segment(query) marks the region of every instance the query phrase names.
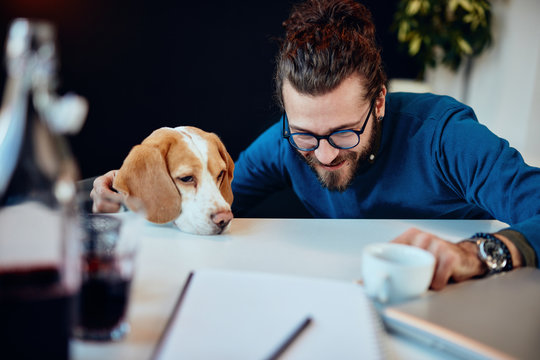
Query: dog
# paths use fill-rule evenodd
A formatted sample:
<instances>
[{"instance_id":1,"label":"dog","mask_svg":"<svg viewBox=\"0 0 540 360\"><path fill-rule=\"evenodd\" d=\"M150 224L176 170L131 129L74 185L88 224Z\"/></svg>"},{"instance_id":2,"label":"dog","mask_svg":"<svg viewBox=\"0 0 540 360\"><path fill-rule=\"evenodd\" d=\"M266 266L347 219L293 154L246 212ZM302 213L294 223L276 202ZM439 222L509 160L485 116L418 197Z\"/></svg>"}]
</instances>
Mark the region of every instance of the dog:
<instances>
[{"instance_id":1,"label":"dog","mask_svg":"<svg viewBox=\"0 0 540 360\"><path fill-rule=\"evenodd\" d=\"M131 210L137 211L143 205L147 220L151 222L161 224L172 222L182 231L202 235L220 234L227 230L233 218L231 207L233 200L231 185L233 177L234 163L224 145L216 134L206 132L196 127L183 126L174 128L165 127L155 130L139 145L133 147L114 178L113 188L123 195L125 205Z\"/></svg>"}]
</instances>

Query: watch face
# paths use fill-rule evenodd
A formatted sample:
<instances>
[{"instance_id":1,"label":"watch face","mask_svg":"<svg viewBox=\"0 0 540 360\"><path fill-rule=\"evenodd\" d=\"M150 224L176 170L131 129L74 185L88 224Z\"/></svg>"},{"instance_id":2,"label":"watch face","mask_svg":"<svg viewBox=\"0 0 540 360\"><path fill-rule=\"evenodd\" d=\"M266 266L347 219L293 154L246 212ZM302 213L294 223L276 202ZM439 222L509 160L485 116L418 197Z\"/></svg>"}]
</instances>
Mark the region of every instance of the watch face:
<instances>
[{"instance_id":1,"label":"watch face","mask_svg":"<svg viewBox=\"0 0 540 360\"><path fill-rule=\"evenodd\" d=\"M483 239L479 247L480 254L483 259L488 267L492 270L501 270L505 267L507 260L503 248L498 244L494 241L491 241L487 239Z\"/></svg>"}]
</instances>

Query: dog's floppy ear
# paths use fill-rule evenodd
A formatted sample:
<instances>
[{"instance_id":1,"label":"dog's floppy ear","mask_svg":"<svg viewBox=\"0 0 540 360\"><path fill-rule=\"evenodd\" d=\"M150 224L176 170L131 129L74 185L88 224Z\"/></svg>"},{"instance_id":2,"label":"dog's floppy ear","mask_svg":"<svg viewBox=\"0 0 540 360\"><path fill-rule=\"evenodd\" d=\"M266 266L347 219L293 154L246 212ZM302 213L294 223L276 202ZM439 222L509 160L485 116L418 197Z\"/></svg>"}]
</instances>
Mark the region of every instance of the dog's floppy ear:
<instances>
[{"instance_id":1,"label":"dog's floppy ear","mask_svg":"<svg viewBox=\"0 0 540 360\"><path fill-rule=\"evenodd\" d=\"M231 185L233 179L234 167L234 162L233 160L227 151L224 145L217 135L215 135L219 153L226 164L227 168L226 173L225 171L225 176L220 186L220 191L225 200L231 205L233 201L233 194L232 190Z\"/></svg>"},{"instance_id":2,"label":"dog's floppy ear","mask_svg":"<svg viewBox=\"0 0 540 360\"><path fill-rule=\"evenodd\" d=\"M180 215L181 209L181 196L172 179L169 174L165 158L160 148L143 142L132 149L124 161L114 180L113 187L125 196L126 200L126 206L133 210L137 210L130 207L136 206L134 201L130 201L131 196L140 200L145 208L146 216L149 221L156 223L166 223L175 219Z\"/></svg>"}]
</instances>

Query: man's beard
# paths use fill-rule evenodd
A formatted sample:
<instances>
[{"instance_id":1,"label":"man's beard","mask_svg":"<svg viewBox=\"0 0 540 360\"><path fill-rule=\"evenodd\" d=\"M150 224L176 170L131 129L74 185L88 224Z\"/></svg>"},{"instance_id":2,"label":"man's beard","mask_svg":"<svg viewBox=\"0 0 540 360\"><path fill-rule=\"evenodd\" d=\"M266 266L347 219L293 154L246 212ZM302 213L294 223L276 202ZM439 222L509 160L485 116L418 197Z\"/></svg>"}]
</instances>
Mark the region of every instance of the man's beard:
<instances>
[{"instance_id":1,"label":"man's beard","mask_svg":"<svg viewBox=\"0 0 540 360\"><path fill-rule=\"evenodd\" d=\"M361 142L367 142L368 146L358 153L350 150L338 155L330 164L324 164L331 166L339 164L344 161L348 163L342 168L334 171L324 170L322 167L322 163L318 161L313 152L308 153L304 155L297 151L298 155L307 163L314 172L322 186L332 191L337 191L342 192L346 190L354 179L358 171L363 165L369 161L371 155L376 153L380 141L381 127L380 121L375 120L371 130L371 135L369 139L361 139Z\"/></svg>"}]
</instances>

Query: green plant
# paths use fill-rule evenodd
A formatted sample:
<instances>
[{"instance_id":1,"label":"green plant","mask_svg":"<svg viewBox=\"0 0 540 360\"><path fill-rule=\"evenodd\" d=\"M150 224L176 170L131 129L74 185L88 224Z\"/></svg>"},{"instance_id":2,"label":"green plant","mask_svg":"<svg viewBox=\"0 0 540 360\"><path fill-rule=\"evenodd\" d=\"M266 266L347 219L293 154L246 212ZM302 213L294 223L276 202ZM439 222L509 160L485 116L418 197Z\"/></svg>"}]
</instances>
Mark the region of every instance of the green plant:
<instances>
[{"instance_id":1,"label":"green plant","mask_svg":"<svg viewBox=\"0 0 540 360\"><path fill-rule=\"evenodd\" d=\"M454 70L458 69L463 59L471 59L479 54L491 44L491 8L489 0L399 0L397 10L395 14L392 29L397 32L398 41L407 49L409 55L418 60L423 67L422 74L427 66L434 67L442 63Z\"/></svg>"}]
</instances>

